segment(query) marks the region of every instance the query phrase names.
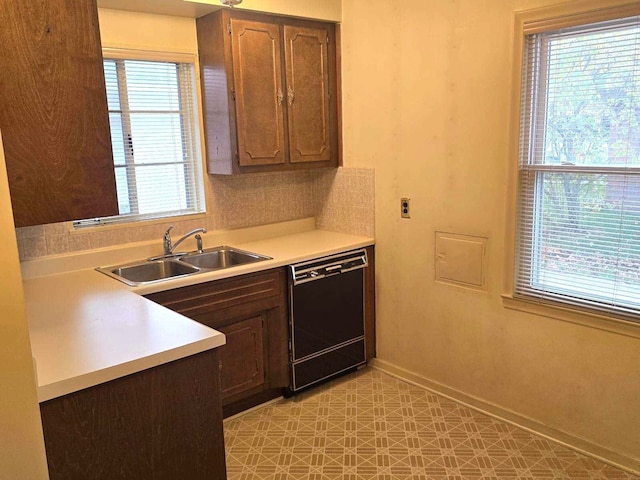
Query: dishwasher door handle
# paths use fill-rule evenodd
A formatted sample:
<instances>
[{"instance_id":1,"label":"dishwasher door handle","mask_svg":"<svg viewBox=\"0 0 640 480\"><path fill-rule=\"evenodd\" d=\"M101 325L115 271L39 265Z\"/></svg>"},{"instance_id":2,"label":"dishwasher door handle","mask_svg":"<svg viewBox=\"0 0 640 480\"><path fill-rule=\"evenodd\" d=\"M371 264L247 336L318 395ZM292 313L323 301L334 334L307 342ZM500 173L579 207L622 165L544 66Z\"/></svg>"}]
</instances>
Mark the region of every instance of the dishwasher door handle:
<instances>
[{"instance_id":1,"label":"dishwasher door handle","mask_svg":"<svg viewBox=\"0 0 640 480\"><path fill-rule=\"evenodd\" d=\"M368 265L366 250L360 249L357 250L316 259L302 263L290 265L291 277L290 276L293 286L313 281L367 267Z\"/></svg>"},{"instance_id":2,"label":"dishwasher door handle","mask_svg":"<svg viewBox=\"0 0 640 480\"><path fill-rule=\"evenodd\" d=\"M332 265L334 266L330 266L326 267L325 272L328 275L340 273L342 272L342 265Z\"/></svg>"}]
</instances>

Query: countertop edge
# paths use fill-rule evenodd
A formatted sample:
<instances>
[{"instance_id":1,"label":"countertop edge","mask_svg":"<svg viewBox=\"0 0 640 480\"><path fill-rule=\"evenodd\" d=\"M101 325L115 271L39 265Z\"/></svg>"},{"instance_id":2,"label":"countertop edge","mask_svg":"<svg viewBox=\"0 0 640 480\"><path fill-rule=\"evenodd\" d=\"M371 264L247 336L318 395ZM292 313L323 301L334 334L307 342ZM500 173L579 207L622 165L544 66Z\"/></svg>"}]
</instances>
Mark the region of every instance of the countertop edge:
<instances>
[{"instance_id":1,"label":"countertop edge","mask_svg":"<svg viewBox=\"0 0 640 480\"><path fill-rule=\"evenodd\" d=\"M213 336L168 350L96 371L88 373L49 384L38 386L38 401L41 403L105 383L158 366L175 361L221 346L225 344L225 335L211 328Z\"/></svg>"}]
</instances>

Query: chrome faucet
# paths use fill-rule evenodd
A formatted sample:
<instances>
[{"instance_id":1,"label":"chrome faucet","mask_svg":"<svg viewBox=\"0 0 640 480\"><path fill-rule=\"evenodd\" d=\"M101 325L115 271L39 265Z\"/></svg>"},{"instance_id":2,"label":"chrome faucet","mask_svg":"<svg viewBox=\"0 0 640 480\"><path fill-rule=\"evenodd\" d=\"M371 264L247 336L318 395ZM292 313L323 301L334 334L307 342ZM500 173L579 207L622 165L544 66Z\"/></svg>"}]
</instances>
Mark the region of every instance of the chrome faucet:
<instances>
[{"instance_id":1,"label":"chrome faucet","mask_svg":"<svg viewBox=\"0 0 640 480\"><path fill-rule=\"evenodd\" d=\"M167 256L173 255L176 247L190 236L201 233L205 233L207 232L206 228L197 228L189 232L184 235L174 243L172 243L170 232L173 227L174 226L170 226L165 232L163 237L164 255ZM198 248L201 249L201 238L198 242Z\"/></svg>"}]
</instances>

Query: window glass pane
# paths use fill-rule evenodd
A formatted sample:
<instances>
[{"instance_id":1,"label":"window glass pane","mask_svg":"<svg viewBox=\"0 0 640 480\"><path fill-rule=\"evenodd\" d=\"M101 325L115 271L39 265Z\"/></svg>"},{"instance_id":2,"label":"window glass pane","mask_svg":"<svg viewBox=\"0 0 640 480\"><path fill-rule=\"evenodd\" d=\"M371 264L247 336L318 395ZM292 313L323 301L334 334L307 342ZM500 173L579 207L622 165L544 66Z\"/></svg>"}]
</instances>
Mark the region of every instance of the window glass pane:
<instances>
[{"instance_id":1,"label":"window glass pane","mask_svg":"<svg viewBox=\"0 0 640 480\"><path fill-rule=\"evenodd\" d=\"M177 162L184 162L184 156L181 115L172 113L164 114L132 113L130 115L135 164Z\"/></svg>"},{"instance_id":2,"label":"window glass pane","mask_svg":"<svg viewBox=\"0 0 640 480\"><path fill-rule=\"evenodd\" d=\"M184 166L180 165L162 165L151 167L146 166L140 167L136 167L135 172L139 213L144 214L156 213L164 211L172 211L183 210L187 208L186 184L185 181ZM159 189L157 185L164 185L166 188Z\"/></svg>"},{"instance_id":3,"label":"window glass pane","mask_svg":"<svg viewBox=\"0 0 640 480\"><path fill-rule=\"evenodd\" d=\"M129 108L133 111L156 111L175 111L180 109L180 99L178 85L178 72L176 64L155 62L130 61L124 61L125 66Z\"/></svg>"},{"instance_id":4,"label":"window glass pane","mask_svg":"<svg viewBox=\"0 0 640 480\"><path fill-rule=\"evenodd\" d=\"M610 297L614 291L618 302L640 306L640 202L640 178L630 179L623 175L584 175L569 173L541 173L541 183L544 190L536 246L540 261L535 263L532 276L535 287L592 298Z\"/></svg>"},{"instance_id":5,"label":"window glass pane","mask_svg":"<svg viewBox=\"0 0 640 480\"><path fill-rule=\"evenodd\" d=\"M116 167L115 171L117 192L119 211L121 215L128 214L132 212L129 195L129 182L127 176L127 172L125 168L120 168Z\"/></svg>"},{"instance_id":6,"label":"window glass pane","mask_svg":"<svg viewBox=\"0 0 640 480\"><path fill-rule=\"evenodd\" d=\"M120 109L120 100L118 88L118 82L116 64L115 60L104 60L104 66L105 78L107 93L108 109L111 111L116 111Z\"/></svg>"},{"instance_id":7,"label":"window glass pane","mask_svg":"<svg viewBox=\"0 0 640 480\"><path fill-rule=\"evenodd\" d=\"M117 166L125 165L125 145L123 136L124 134L122 122L122 117L120 113L110 113L109 116L111 132L111 139L113 152L114 164Z\"/></svg>"},{"instance_id":8,"label":"window glass pane","mask_svg":"<svg viewBox=\"0 0 640 480\"><path fill-rule=\"evenodd\" d=\"M631 26L623 28L607 29L595 32L547 35L543 41L547 41L548 51L547 97L544 144L544 163L554 165L564 164L583 165L618 166L640 165L640 51L639 47L640 26Z\"/></svg>"}]
</instances>

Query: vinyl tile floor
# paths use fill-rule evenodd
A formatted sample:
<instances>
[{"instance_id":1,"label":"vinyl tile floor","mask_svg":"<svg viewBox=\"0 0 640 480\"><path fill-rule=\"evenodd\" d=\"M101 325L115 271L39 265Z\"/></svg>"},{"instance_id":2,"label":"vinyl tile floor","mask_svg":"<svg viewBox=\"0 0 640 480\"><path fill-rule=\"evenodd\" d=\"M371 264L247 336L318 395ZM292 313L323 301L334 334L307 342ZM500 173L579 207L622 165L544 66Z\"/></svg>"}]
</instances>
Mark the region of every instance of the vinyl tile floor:
<instances>
[{"instance_id":1,"label":"vinyl tile floor","mask_svg":"<svg viewBox=\"0 0 640 480\"><path fill-rule=\"evenodd\" d=\"M410 480L589 479L611 480L640 478L588 457L548 440L468 408L460 404L371 368L366 368L285 400L283 399L224 422L228 480Z\"/></svg>"}]
</instances>

